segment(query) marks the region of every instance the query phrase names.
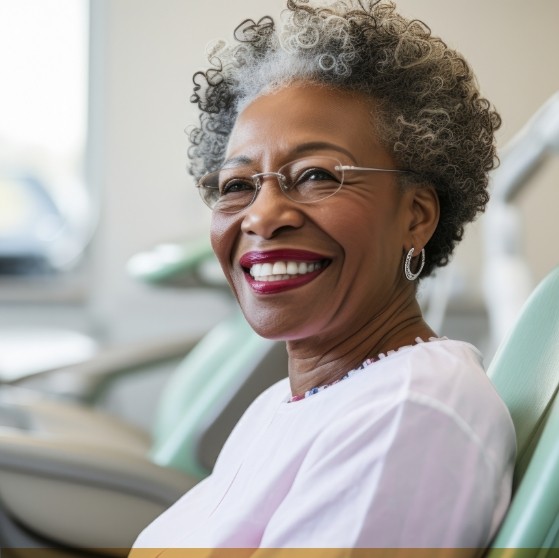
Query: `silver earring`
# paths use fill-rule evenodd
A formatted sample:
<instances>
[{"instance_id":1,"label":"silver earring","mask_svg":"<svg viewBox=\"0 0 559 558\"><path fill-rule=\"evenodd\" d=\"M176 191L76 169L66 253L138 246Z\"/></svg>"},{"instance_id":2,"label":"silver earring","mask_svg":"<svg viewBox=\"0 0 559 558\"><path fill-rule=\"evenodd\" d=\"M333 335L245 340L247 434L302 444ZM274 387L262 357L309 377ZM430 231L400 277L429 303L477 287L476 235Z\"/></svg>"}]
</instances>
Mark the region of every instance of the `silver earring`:
<instances>
[{"instance_id":1,"label":"silver earring","mask_svg":"<svg viewBox=\"0 0 559 558\"><path fill-rule=\"evenodd\" d=\"M413 281L417 279L421 273L425 264L425 251L426 250L422 249L420 254L421 258L421 262L419 268L415 274L411 270L411 262L415 249L412 247L407 254L405 261L404 268L405 276L409 281Z\"/></svg>"}]
</instances>

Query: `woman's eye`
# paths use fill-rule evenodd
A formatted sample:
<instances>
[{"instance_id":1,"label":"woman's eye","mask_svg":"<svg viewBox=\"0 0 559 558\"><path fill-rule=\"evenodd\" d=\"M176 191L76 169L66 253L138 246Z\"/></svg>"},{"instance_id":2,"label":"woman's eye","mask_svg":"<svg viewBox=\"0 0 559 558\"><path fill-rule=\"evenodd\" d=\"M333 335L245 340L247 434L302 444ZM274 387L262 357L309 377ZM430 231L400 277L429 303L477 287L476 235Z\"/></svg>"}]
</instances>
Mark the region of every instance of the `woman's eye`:
<instances>
[{"instance_id":1,"label":"woman's eye","mask_svg":"<svg viewBox=\"0 0 559 558\"><path fill-rule=\"evenodd\" d=\"M333 174L329 171L325 169L319 168L310 168L312 169L307 169L300 173L295 183L309 182L316 181L335 181L337 180Z\"/></svg>"},{"instance_id":2,"label":"woman's eye","mask_svg":"<svg viewBox=\"0 0 559 558\"><path fill-rule=\"evenodd\" d=\"M245 179L231 179L226 182L222 185L220 185L220 195L234 194L242 192L253 191L254 187L253 183L249 180Z\"/></svg>"}]
</instances>

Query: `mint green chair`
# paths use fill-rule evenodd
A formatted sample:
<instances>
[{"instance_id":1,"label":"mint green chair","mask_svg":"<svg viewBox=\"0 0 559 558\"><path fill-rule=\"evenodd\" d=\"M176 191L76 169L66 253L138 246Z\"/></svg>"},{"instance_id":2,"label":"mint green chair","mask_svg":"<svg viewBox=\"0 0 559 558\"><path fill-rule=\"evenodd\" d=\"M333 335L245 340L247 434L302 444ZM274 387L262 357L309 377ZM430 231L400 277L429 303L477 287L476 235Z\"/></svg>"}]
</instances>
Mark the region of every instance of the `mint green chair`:
<instances>
[{"instance_id":1,"label":"mint green chair","mask_svg":"<svg viewBox=\"0 0 559 558\"><path fill-rule=\"evenodd\" d=\"M517 441L517 460L513 488L513 499L509 510L492 545L486 554L486 558L543 558L550 555L551 549L559 547L559 402L556 397L559 384L559 266L542 281L529 298L508 337L501 345L487 372L509 409L516 429Z\"/></svg>"}]
</instances>

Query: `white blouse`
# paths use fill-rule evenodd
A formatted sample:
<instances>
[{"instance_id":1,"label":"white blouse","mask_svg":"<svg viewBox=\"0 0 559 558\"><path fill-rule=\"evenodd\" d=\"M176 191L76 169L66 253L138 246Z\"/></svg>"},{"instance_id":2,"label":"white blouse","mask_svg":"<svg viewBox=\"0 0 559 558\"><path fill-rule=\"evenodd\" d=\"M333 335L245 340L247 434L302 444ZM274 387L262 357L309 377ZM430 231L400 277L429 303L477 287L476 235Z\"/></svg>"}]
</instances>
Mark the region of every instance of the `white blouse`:
<instances>
[{"instance_id":1,"label":"white blouse","mask_svg":"<svg viewBox=\"0 0 559 558\"><path fill-rule=\"evenodd\" d=\"M464 342L441 339L400 349L311 397L288 403L291 395L287 378L272 386L249 407L223 448L212 474L191 490L143 531L134 546L138 548L318 548L395 547L434 548L479 548L487 545L502 519L509 502L515 454L515 434L510 415L483 370L480 355L474 347Z\"/></svg>"}]
</instances>

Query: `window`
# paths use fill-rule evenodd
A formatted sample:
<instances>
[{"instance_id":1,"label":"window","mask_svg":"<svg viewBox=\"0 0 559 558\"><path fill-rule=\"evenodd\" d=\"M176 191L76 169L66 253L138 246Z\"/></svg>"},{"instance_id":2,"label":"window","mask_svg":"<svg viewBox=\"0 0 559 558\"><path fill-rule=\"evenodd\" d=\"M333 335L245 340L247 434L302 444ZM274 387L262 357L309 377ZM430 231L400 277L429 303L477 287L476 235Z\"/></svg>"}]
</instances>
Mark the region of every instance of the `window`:
<instances>
[{"instance_id":1,"label":"window","mask_svg":"<svg viewBox=\"0 0 559 558\"><path fill-rule=\"evenodd\" d=\"M80 259L92 229L90 202L84 178L84 165L87 128L88 54L88 16L89 4L87 0L0 0L0 150L0 275L23 275L52 274L74 267Z\"/></svg>"}]
</instances>

